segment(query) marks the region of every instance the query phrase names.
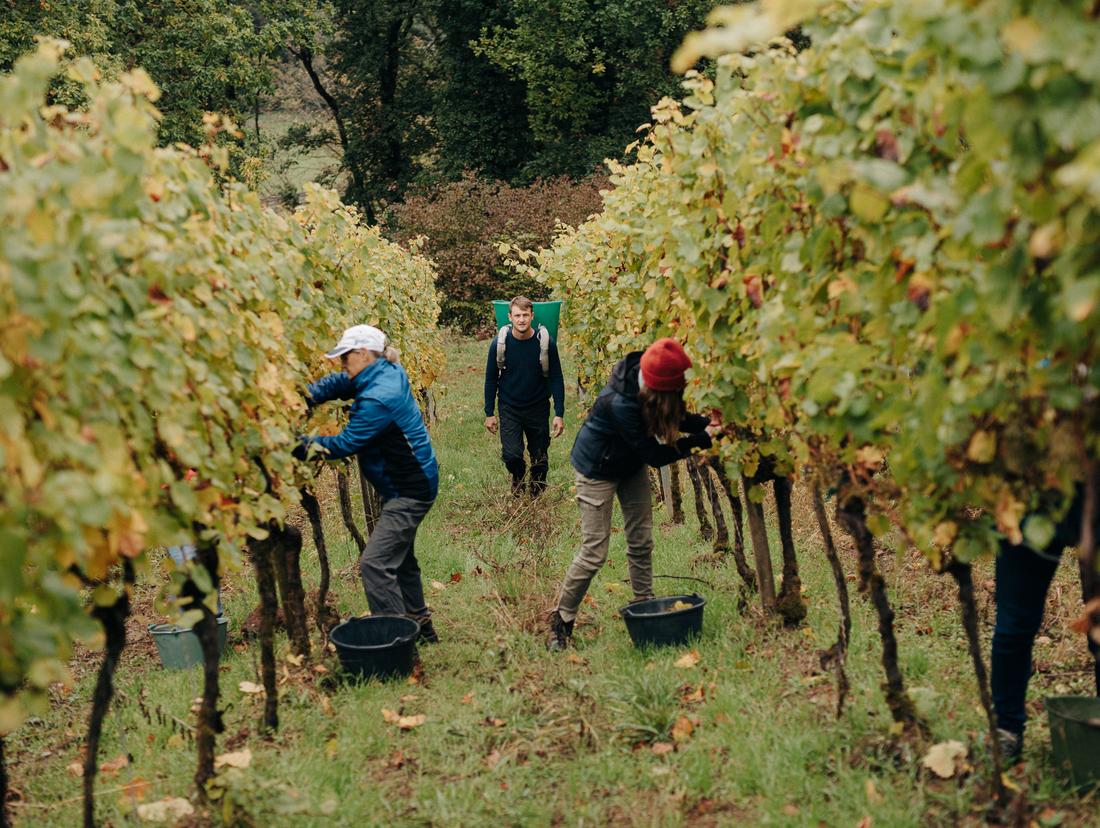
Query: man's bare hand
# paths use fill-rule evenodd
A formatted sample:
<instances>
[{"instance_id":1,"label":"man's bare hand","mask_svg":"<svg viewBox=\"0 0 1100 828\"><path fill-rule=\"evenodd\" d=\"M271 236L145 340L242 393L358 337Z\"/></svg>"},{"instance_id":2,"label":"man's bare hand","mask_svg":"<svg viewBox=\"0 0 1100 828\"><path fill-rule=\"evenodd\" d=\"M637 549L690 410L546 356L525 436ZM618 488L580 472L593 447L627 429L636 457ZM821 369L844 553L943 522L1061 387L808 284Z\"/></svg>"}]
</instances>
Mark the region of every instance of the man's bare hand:
<instances>
[{"instance_id":1,"label":"man's bare hand","mask_svg":"<svg viewBox=\"0 0 1100 828\"><path fill-rule=\"evenodd\" d=\"M552 422L550 432L551 437L554 438L561 436L564 431L564 422L563 417L555 416Z\"/></svg>"},{"instance_id":2,"label":"man's bare hand","mask_svg":"<svg viewBox=\"0 0 1100 828\"><path fill-rule=\"evenodd\" d=\"M485 428L492 434L496 434L498 429L497 416L488 416L485 420Z\"/></svg>"}]
</instances>

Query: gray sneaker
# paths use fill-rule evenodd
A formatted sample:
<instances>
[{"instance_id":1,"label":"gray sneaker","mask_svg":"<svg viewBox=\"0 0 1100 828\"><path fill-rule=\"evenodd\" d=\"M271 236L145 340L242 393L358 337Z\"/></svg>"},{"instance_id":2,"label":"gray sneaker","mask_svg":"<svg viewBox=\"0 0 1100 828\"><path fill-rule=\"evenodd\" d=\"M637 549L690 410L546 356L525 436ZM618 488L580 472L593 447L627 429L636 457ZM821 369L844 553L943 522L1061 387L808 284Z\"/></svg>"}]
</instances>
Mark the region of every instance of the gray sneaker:
<instances>
[{"instance_id":1,"label":"gray sneaker","mask_svg":"<svg viewBox=\"0 0 1100 828\"><path fill-rule=\"evenodd\" d=\"M574 621L564 621L556 609L550 616L549 633L546 645L548 650L558 652L565 650L572 636Z\"/></svg>"},{"instance_id":2,"label":"gray sneaker","mask_svg":"<svg viewBox=\"0 0 1100 828\"><path fill-rule=\"evenodd\" d=\"M995 732L995 738L996 738L1006 762L1010 764L1014 764L1020 760L1024 744L1024 734L1021 732L1016 732L1001 728L997 728Z\"/></svg>"}]
</instances>

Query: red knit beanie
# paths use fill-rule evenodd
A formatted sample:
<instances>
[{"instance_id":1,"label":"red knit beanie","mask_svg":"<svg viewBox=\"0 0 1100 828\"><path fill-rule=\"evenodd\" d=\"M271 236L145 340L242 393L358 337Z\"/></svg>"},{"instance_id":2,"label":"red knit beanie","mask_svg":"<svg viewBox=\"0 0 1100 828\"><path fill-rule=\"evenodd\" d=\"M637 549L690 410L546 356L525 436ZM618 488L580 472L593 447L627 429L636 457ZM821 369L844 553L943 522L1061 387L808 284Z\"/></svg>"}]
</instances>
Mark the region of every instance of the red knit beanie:
<instances>
[{"instance_id":1,"label":"red knit beanie","mask_svg":"<svg viewBox=\"0 0 1100 828\"><path fill-rule=\"evenodd\" d=\"M658 391L678 391L684 389L686 385L685 371L693 365L680 343L671 338L662 338L650 345L642 355L640 363L641 376L645 387Z\"/></svg>"}]
</instances>

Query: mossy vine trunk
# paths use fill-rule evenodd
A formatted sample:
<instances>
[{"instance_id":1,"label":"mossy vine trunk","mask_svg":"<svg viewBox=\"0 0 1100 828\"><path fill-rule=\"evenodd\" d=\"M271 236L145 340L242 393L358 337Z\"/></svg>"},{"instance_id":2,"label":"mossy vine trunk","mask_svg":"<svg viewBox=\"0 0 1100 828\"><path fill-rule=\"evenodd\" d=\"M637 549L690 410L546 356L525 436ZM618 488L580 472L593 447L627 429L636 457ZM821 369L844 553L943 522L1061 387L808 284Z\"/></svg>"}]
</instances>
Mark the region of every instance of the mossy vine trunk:
<instances>
[{"instance_id":1,"label":"mossy vine trunk","mask_svg":"<svg viewBox=\"0 0 1100 828\"><path fill-rule=\"evenodd\" d=\"M767 616L776 612L777 605L772 565L762 504L753 501L751 494L752 480L742 475L742 482L746 495L748 519L758 586L762 607Z\"/></svg>"},{"instance_id":2,"label":"mossy vine trunk","mask_svg":"<svg viewBox=\"0 0 1100 828\"><path fill-rule=\"evenodd\" d=\"M192 627L199 642L203 658L203 688L196 729L197 763L194 779L200 799L207 800L206 783L214 776L214 762L217 736L225 730L223 718L218 706L220 696L219 679L218 617L205 601L207 595L190 577L181 591L181 597L191 599L187 609L199 609L203 617ZM214 543L200 541L197 548L196 563L206 569L209 577L212 594L216 594L219 584L219 555L217 547Z\"/></svg>"},{"instance_id":3,"label":"mossy vine trunk","mask_svg":"<svg viewBox=\"0 0 1100 828\"><path fill-rule=\"evenodd\" d=\"M336 471L338 492L341 515L345 527L353 539L360 554L365 550L366 541L355 520L350 491L350 486L348 476L343 466L338 466Z\"/></svg>"},{"instance_id":4,"label":"mossy vine trunk","mask_svg":"<svg viewBox=\"0 0 1100 828\"><path fill-rule=\"evenodd\" d=\"M701 471L693 460L689 458L686 462L688 474L691 482L694 496L694 504L699 526L700 534L703 540L710 541L714 538L714 529L708 518L704 501L703 486L701 478Z\"/></svg>"},{"instance_id":5,"label":"mossy vine trunk","mask_svg":"<svg viewBox=\"0 0 1100 828\"><path fill-rule=\"evenodd\" d=\"M715 535L713 547L715 552L726 553L730 551L730 541L729 532L715 483L706 460L700 460L697 467L707 495L713 517L715 529Z\"/></svg>"},{"instance_id":6,"label":"mossy vine trunk","mask_svg":"<svg viewBox=\"0 0 1100 828\"><path fill-rule=\"evenodd\" d=\"M8 777L6 769L6 761L4 751L4 737L0 734L0 828L10 828L10 822L8 808L7 804L9 788Z\"/></svg>"},{"instance_id":7,"label":"mossy vine trunk","mask_svg":"<svg viewBox=\"0 0 1100 828\"><path fill-rule=\"evenodd\" d=\"M730 505L733 518L733 527L734 531L732 551L738 573L750 591L756 591L756 579L752 569L748 566L745 554L744 537L743 509L739 491L735 487L725 470L721 461L716 457L711 457L710 464L716 475Z\"/></svg>"},{"instance_id":8,"label":"mossy vine trunk","mask_svg":"<svg viewBox=\"0 0 1100 828\"><path fill-rule=\"evenodd\" d=\"M302 539L300 531L295 527L286 524L280 536L280 542L271 547L277 584L283 610L285 624L292 648L297 655L310 656L310 646L304 589L301 577L300 562Z\"/></svg>"},{"instance_id":9,"label":"mossy vine trunk","mask_svg":"<svg viewBox=\"0 0 1100 828\"><path fill-rule=\"evenodd\" d=\"M281 541L282 528L274 524L269 527L271 534L263 541L250 540L248 547L257 581L261 610L259 635L261 654L261 680L265 693L264 707L261 729L270 735L278 730L278 699L274 641L274 632L278 603L272 547Z\"/></svg>"},{"instance_id":10,"label":"mossy vine trunk","mask_svg":"<svg viewBox=\"0 0 1100 828\"><path fill-rule=\"evenodd\" d=\"M123 588L116 601L111 606L96 606L91 614L102 626L105 636L104 654L98 673L93 695L86 740L82 782L83 796L83 825L87 828L95 828L95 782L98 770L99 748L104 722L114 694L113 681L118 662L126 642L126 621L131 612L129 591L134 579L134 570L129 560L123 563Z\"/></svg>"},{"instance_id":11,"label":"mossy vine trunk","mask_svg":"<svg viewBox=\"0 0 1100 828\"><path fill-rule=\"evenodd\" d=\"M1006 800L1006 791L1003 779L1004 760L1000 743L996 736L996 719L993 707L988 672L982 655L979 631L978 609L975 601L971 565L952 560L947 569L957 584L962 623L966 632L968 647L978 685L980 700L987 719L990 739L990 753L993 765L993 776L992 785L996 798L1003 804Z\"/></svg>"},{"instance_id":12,"label":"mossy vine trunk","mask_svg":"<svg viewBox=\"0 0 1100 828\"><path fill-rule=\"evenodd\" d=\"M318 556L320 573L315 612L315 621L323 639L338 620L335 612L328 604L328 596L331 580L331 573L327 547L323 527L321 507L315 495L311 491L303 490L301 494L302 503L309 519Z\"/></svg>"},{"instance_id":13,"label":"mossy vine trunk","mask_svg":"<svg viewBox=\"0 0 1100 828\"><path fill-rule=\"evenodd\" d=\"M777 602L779 611L785 625L794 626L800 625L807 615L807 608L802 596L798 563L793 538L791 499L792 484L789 478L777 477L773 480L773 488L776 505L783 563L782 582Z\"/></svg>"},{"instance_id":14,"label":"mossy vine trunk","mask_svg":"<svg viewBox=\"0 0 1100 828\"><path fill-rule=\"evenodd\" d=\"M671 520L674 525L682 525L685 521L685 516L683 510L681 465L680 461L670 464L670 482L672 517Z\"/></svg>"},{"instance_id":15,"label":"mossy vine trunk","mask_svg":"<svg viewBox=\"0 0 1100 828\"><path fill-rule=\"evenodd\" d=\"M821 535L825 554L830 566L834 579L840 613L837 641L829 648L821 653L822 668L827 669L830 664L835 668L837 680L837 703L836 716L840 719L850 686L845 667L851 632L851 621L850 604L846 576L837 553L819 485L814 484L812 490L813 508Z\"/></svg>"},{"instance_id":16,"label":"mossy vine trunk","mask_svg":"<svg viewBox=\"0 0 1100 828\"><path fill-rule=\"evenodd\" d=\"M926 733L926 727L919 719L912 701L905 690L904 679L899 666L897 641L894 630L894 612L888 598L885 580L876 565L873 538L866 524L865 505L860 497L850 496L840 501L838 496L837 521L853 539L858 550L860 589L869 593L878 617L878 629L883 648L882 662L886 678L883 687L888 707L894 720L904 725L917 728L922 734Z\"/></svg>"}]
</instances>

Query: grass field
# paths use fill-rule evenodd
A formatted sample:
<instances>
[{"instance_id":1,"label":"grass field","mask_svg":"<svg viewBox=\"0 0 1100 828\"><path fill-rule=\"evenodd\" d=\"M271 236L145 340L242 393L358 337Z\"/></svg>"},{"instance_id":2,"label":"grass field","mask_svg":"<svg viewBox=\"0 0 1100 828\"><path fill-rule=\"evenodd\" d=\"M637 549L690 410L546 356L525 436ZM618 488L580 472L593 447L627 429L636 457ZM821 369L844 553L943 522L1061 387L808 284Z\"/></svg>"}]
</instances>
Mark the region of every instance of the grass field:
<instances>
[{"instance_id":1,"label":"grass field","mask_svg":"<svg viewBox=\"0 0 1100 828\"><path fill-rule=\"evenodd\" d=\"M949 780L932 779L919 764L926 746L906 744L893 736L880 689L880 649L870 604L855 593L853 552L837 535L853 591L854 634L848 666L854 690L839 721L831 675L820 670L817 652L834 641L837 625L834 591L804 492L796 486L796 535L810 615L802 629L783 630L761 616L754 597L743 598L731 563L708 561L689 506L687 526L671 526L661 510L654 569L660 575L691 575L707 583L659 579L658 592L699 591L707 597L706 623L695 666L677 666L686 649L644 652L634 649L615 611L629 599L621 531L578 621L575 649L552 655L543 648L544 618L579 536L567 454L579 417L571 403L566 434L552 446L551 490L536 503L510 499L497 442L481 428L481 386L485 343L454 341L434 436L443 472L441 497L420 531L417 548L442 644L422 648L423 674L418 683L346 685L334 681L334 657L319 658L324 673L286 661L286 641L280 636L280 731L270 742L257 735L261 698L238 690L241 681L258 682L258 645L242 642L237 631L258 600L248 572L230 574L225 595L232 640L221 673L227 727L218 752L252 750L250 767L224 769L218 777L225 804L210 820L263 826L464 825L662 825L889 826L983 824L988 803L983 725L952 586L910 553L885 550L879 558L890 585L906 679L929 718L935 741L955 739L968 746L971 770ZM188 727L201 673L161 671L143 625L160 619L150 603L156 587L144 585L118 677L119 694L107 722L101 761L130 758L99 777L100 818L116 826L134 823L133 802L190 795L194 758ZM1031 728L1025 762L1011 771L1023 825L1099 825L1100 800L1071 797L1047 766L1049 741L1039 699L1045 693L1089 693L1085 644L1065 631L1080 599L1076 576L1065 565L1052 591L1046 627L1037 645ZM79 823L79 782L67 767L78 760L97 657L83 652L73 661L74 687L55 691L51 714L27 725L7 739L16 825L69 826ZM336 605L343 616L366 611L350 543L329 493L326 512ZM990 566L977 572L984 635L992 628ZM384 719L382 709L427 719L406 732ZM312 546L305 555L307 590L317 583Z\"/></svg>"}]
</instances>

